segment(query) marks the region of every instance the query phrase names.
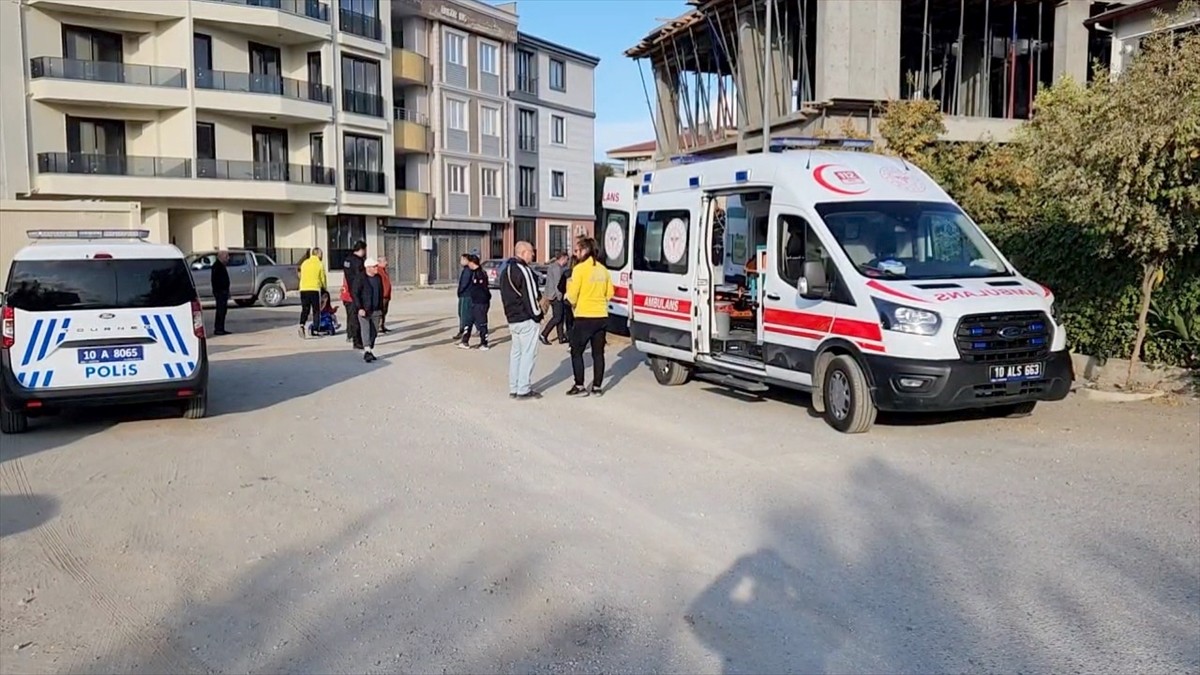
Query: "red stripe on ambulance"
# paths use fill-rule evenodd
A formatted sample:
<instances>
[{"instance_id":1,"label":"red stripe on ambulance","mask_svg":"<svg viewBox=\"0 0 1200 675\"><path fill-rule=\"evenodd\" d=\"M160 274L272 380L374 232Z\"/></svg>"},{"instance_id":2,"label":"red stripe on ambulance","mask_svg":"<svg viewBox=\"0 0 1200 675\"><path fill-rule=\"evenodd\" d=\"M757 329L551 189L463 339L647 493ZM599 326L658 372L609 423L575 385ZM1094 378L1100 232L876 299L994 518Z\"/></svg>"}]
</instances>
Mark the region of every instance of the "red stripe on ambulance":
<instances>
[{"instance_id":1,"label":"red stripe on ambulance","mask_svg":"<svg viewBox=\"0 0 1200 675\"><path fill-rule=\"evenodd\" d=\"M822 339L825 334L855 339L868 340L878 342L882 342L882 331L878 323L830 316L812 313L767 308L763 317L765 330L784 333L784 329L809 333L798 337L811 337L811 339Z\"/></svg>"},{"instance_id":2,"label":"red stripe on ambulance","mask_svg":"<svg viewBox=\"0 0 1200 675\"><path fill-rule=\"evenodd\" d=\"M642 314L683 321L690 321L692 305L690 300L638 294L634 294L634 309L637 315Z\"/></svg>"}]
</instances>

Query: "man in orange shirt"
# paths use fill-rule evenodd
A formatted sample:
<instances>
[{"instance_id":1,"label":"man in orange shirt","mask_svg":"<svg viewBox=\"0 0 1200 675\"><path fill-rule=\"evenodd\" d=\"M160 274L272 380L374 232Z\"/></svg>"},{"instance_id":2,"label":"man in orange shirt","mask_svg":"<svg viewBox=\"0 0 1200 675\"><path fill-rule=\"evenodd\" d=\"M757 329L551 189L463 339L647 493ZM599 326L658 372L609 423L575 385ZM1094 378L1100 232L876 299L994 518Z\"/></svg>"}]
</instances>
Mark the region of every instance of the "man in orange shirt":
<instances>
[{"instance_id":1,"label":"man in orange shirt","mask_svg":"<svg viewBox=\"0 0 1200 675\"><path fill-rule=\"evenodd\" d=\"M380 333L387 333L390 331L386 327L386 319L392 293L392 286L387 269L388 260L383 256L378 257L378 274L382 283L382 302L380 310L379 329Z\"/></svg>"}]
</instances>

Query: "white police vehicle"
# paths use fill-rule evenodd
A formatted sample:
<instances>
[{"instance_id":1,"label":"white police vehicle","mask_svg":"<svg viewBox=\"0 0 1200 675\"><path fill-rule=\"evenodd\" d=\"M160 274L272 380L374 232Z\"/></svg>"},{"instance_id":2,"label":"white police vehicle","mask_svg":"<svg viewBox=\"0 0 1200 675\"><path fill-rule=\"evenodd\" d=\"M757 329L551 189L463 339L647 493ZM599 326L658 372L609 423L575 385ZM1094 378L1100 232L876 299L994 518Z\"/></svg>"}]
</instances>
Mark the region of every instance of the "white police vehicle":
<instances>
[{"instance_id":1,"label":"white police vehicle","mask_svg":"<svg viewBox=\"0 0 1200 675\"><path fill-rule=\"evenodd\" d=\"M177 404L187 418L203 418L207 410L208 363L203 320L195 286L182 253L175 246L147 243L148 230L66 230L28 232L34 242L19 251L13 259L3 296L0 353L0 431L7 434L25 432L29 418L72 407L123 404Z\"/></svg>"}]
</instances>

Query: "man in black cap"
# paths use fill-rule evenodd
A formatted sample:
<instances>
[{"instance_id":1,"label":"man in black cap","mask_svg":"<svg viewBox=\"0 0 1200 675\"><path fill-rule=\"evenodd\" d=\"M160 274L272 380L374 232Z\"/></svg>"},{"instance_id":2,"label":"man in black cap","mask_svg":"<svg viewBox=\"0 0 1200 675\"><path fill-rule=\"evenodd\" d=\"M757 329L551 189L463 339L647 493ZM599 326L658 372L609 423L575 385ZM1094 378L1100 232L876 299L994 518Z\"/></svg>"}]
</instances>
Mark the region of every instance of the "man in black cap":
<instances>
[{"instance_id":1,"label":"man in black cap","mask_svg":"<svg viewBox=\"0 0 1200 675\"><path fill-rule=\"evenodd\" d=\"M365 275L364 266L367 245L365 241L359 240L354 243L351 255L347 256L343 264L343 271L346 285L350 289L352 298L361 278ZM362 335L357 319L357 306L353 299L347 306L347 337L352 342L354 349L360 350L364 348Z\"/></svg>"}]
</instances>

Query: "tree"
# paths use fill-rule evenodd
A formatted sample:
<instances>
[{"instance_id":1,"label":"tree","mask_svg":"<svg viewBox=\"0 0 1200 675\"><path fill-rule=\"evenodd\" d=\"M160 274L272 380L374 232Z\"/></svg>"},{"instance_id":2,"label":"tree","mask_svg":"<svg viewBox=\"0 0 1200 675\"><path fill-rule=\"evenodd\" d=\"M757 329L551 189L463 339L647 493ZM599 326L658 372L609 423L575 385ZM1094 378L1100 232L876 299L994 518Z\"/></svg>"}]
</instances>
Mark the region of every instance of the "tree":
<instances>
[{"instance_id":1,"label":"tree","mask_svg":"<svg viewBox=\"0 0 1200 675\"><path fill-rule=\"evenodd\" d=\"M594 164L594 211L596 226L598 232L603 219L602 199L603 195L605 178L616 176L616 169L610 164L598 162Z\"/></svg>"},{"instance_id":2,"label":"tree","mask_svg":"<svg viewBox=\"0 0 1200 675\"><path fill-rule=\"evenodd\" d=\"M1155 286L1162 278L1165 263L1183 257L1196 248L1200 224L1200 33L1175 33L1165 30L1144 37L1139 53L1117 78L1098 68L1090 87L1065 80L1037 96L1034 117L1017 135L1030 165L1038 174L1037 189L1060 204L1065 219L1101 240L1105 256L1127 257L1140 266L1140 303L1128 377L1132 382L1147 334L1147 319ZM1194 12L1196 6L1189 1L1179 11Z\"/></svg>"}]
</instances>

